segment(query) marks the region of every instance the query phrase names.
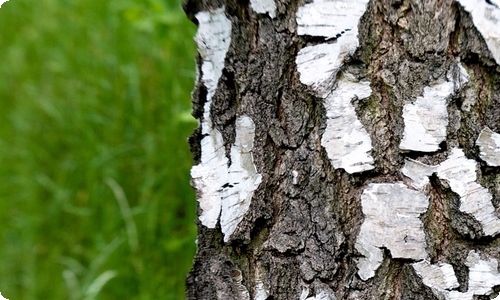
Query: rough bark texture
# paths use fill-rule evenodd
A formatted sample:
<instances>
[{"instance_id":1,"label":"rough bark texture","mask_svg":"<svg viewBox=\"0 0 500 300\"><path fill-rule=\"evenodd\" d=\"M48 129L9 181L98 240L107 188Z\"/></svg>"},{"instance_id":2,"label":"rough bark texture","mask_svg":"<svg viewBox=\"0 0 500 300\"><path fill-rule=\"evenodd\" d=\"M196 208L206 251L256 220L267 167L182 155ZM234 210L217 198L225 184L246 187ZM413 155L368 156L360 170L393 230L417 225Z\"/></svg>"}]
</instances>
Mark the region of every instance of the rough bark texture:
<instances>
[{"instance_id":1,"label":"rough bark texture","mask_svg":"<svg viewBox=\"0 0 500 300\"><path fill-rule=\"evenodd\" d=\"M230 44L223 56L220 76L214 75L215 88L211 88L203 63L217 64L211 58L209 41L199 37L199 77L193 95L193 114L202 124L190 140L197 167L193 170L193 183L200 201L199 216L213 203L218 219L211 219L213 226L198 221L198 252L187 280L187 299L491 299L500 288L500 276L494 266L500 255L498 209L500 205L500 172L493 156L497 147L493 139L500 130L500 69L493 43L500 43L479 30L465 1L441 0L412 1L402 0L358 1L363 9L360 21L356 22L358 43L352 52L341 56L339 66L327 69L328 77L321 82L305 83L305 72L298 72L298 57L306 47L339 44L353 29L337 32L332 28L332 36L303 34L298 29L297 13L306 6L324 3L289 0L279 1L189 0L185 3L186 14L202 28L202 13L224 15L230 22ZM328 102L332 93L349 82L366 84L372 91L361 99L354 94L343 106L353 105L357 119L370 137L369 154L374 160L359 170L333 166L334 156L322 140L338 117L330 117ZM423 126L426 147L418 148L401 142L419 135L410 121L413 115ZM221 149L224 156L221 178L208 164L221 154L204 157L204 151L214 153ZM213 142L210 151L202 145L220 133L222 145ZM488 12L495 14L500 9L479 0ZM254 122L241 129L238 123L243 116ZM487 278L485 286L478 286L476 278ZM224 201L235 195L236 202L225 206ZM492 33L500 37L500 22L497 18L497 31ZM480 203L470 209L467 201ZM442 135L432 126L442 126ZM424 207L415 208L417 199ZM341 133L340 142L349 133ZM317 55L313 60L328 56Z\"/></svg>"}]
</instances>

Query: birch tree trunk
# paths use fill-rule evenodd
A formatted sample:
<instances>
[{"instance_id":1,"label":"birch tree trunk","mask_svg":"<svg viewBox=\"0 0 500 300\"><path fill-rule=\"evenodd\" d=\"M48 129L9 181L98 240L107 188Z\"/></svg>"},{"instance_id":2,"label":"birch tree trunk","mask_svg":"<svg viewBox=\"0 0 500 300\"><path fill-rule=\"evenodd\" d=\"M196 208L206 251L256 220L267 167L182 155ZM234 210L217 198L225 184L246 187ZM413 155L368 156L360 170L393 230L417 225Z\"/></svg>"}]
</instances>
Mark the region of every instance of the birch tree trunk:
<instances>
[{"instance_id":1,"label":"birch tree trunk","mask_svg":"<svg viewBox=\"0 0 500 300\"><path fill-rule=\"evenodd\" d=\"M198 251L187 281L187 299L323 299L494 299L500 289L498 265L500 250L500 74L500 9L492 2L481 0L316 0L312 1L234 0L189 0L184 4L187 15L199 26L195 39L198 46L198 78L193 95L194 116L200 120L200 126L190 140L196 163L191 172L198 199Z\"/></svg>"}]
</instances>

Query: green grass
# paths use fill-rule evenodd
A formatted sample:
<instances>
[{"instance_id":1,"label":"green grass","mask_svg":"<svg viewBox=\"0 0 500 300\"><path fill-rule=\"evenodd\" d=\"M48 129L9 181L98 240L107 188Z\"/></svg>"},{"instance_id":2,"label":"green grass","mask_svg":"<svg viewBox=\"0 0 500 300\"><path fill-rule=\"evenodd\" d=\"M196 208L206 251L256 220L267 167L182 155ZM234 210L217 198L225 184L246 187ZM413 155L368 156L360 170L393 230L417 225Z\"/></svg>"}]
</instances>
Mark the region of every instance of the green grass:
<instances>
[{"instance_id":1,"label":"green grass","mask_svg":"<svg viewBox=\"0 0 500 300\"><path fill-rule=\"evenodd\" d=\"M177 0L10 0L0 7L0 292L10 300L34 299L182 299L184 295L184 280L195 251L195 196L189 185L189 169L192 162L186 139L196 125L188 116L190 109L189 93L193 86L195 49L192 40L195 28L185 17Z\"/></svg>"}]
</instances>

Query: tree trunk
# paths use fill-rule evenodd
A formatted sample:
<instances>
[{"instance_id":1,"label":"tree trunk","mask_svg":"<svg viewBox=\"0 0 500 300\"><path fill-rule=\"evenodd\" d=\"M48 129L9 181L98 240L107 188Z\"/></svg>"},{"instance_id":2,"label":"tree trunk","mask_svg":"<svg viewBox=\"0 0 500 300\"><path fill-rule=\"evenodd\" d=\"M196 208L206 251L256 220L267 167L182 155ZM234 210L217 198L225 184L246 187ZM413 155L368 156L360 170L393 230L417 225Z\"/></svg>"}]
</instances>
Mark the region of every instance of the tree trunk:
<instances>
[{"instance_id":1,"label":"tree trunk","mask_svg":"<svg viewBox=\"0 0 500 300\"><path fill-rule=\"evenodd\" d=\"M189 139L196 163L192 170L192 182L197 191L198 207L198 251L187 281L187 299L493 299L500 289L500 276L497 267L500 251L500 184L500 30L500 9L492 2L481 0L350 0L279 1L267 0L190 0L184 4L187 15L199 26L195 39L199 49L197 82L193 95L194 116L200 120L200 127Z\"/></svg>"}]
</instances>

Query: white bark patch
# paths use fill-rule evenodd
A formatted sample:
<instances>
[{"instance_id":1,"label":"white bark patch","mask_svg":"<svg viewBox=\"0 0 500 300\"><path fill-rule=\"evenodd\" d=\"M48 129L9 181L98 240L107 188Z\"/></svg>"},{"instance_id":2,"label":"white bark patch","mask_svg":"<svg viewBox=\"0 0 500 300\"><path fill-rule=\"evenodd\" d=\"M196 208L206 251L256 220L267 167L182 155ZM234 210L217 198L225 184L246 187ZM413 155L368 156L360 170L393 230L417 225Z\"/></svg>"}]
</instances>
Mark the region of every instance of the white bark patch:
<instances>
[{"instance_id":1,"label":"white bark patch","mask_svg":"<svg viewBox=\"0 0 500 300\"><path fill-rule=\"evenodd\" d=\"M365 218L355 245L356 249L365 257L358 260L358 274L362 280L366 280L374 276L383 259L382 247L388 248L393 258L402 258L418 260L427 258L425 236L422 222L418 217L427 210L429 202L428 197L422 193L408 188L402 183L397 183L372 183L364 190L361 196L362 207Z\"/></svg>"},{"instance_id":2,"label":"white bark patch","mask_svg":"<svg viewBox=\"0 0 500 300\"><path fill-rule=\"evenodd\" d=\"M480 152L480 158L484 161L490 166L500 166L500 134L493 132L490 128L485 127L481 132L477 140L476 139L476 144L479 148Z\"/></svg>"},{"instance_id":3,"label":"white bark patch","mask_svg":"<svg viewBox=\"0 0 500 300\"><path fill-rule=\"evenodd\" d=\"M476 295L488 295L493 292L492 288L497 285L500 285L500 275L498 271L498 262L496 259L482 260L478 254L474 251L470 251L465 264L469 267L469 291Z\"/></svg>"},{"instance_id":4,"label":"white bark patch","mask_svg":"<svg viewBox=\"0 0 500 300\"><path fill-rule=\"evenodd\" d=\"M500 219L496 218L494 206L491 203L492 197L488 190L476 182L477 177L476 172L476 167L477 163L473 160L466 158L462 150L456 148L452 150L448 159L439 165L437 172L439 178L447 180L451 189L460 196L460 210L471 215L483 226L484 235L497 235L500 231Z\"/></svg>"},{"instance_id":5,"label":"white bark patch","mask_svg":"<svg viewBox=\"0 0 500 300\"><path fill-rule=\"evenodd\" d=\"M268 292L265 287L263 282L259 280L259 281L256 282L255 293L255 295L254 300L264 300L268 299Z\"/></svg>"},{"instance_id":6,"label":"white bark patch","mask_svg":"<svg viewBox=\"0 0 500 300\"><path fill-rule=\"evenodd\" d=\"M298 182L298 177L299 173L295 170L293 170L292 173L292 184L296 185Z\"/></svg>"},{"instance_id":7,"label":"white bark patch","mask_svg":"<svg viewBox=\"0 0 500 300\"><path fill-rule=\"evenodd\" d=\"M330 93L326 98L324 103L326 110L327 123L325 131L321 139L321 144L325 149L332 164L336 168L343 168L350 174L369 170L374 168L373 164L374 162L373 158L370 154L372 148L370 136L357 117L356 113L351 101L355 99L363 99L369 97L372 91L369 82L357 82L347 77L342 77L338 82L337 88Z\"/></svg>"},{"instance_id":8,"label":"white bark patch","mask_svg":"<svg viewBox=\"0 0 500 300\"><path fill-rule=\"evenodd\" d=\"M464 9L470 13L474 24L484 39L488 48L497 64L500 64L500 8L497 6L489 4L484 0L455 0L458 2L464 7Z\"/></svg>"},{"instance_id":9,"label":"white bark patch","mask_svg":"<svg viewBox=\"0 0 500 300\"><path fill-rule=\"evenodd\" d=\"M430 87L425 87L423 96L416 99L414 103L409 103L404 106L403 111L403 115L405 126L404 134L400 145L400 149L427 152L438 151L440 143L446 139L446 129L448 122L447 103L446 98L450 95L453 90L453 84L449 82L444 82Z\"/></svg>"},{"instance_id":10,"label":"white bark patch","mask_svg":"<svg viewBox=\"0 0 500 300\"><path fill-rule=\"evenodd\" d=\"M328 38L336 38L335 43L322 44L306 47L300 50L296 58L297 69L300 75L300 81L311 87L318 96L325 99L325 107L327 111L327 127L321 141L327 152L334 168L343 168L349 173L363 172L374 168L373 163L374 161L370 154L372 148L370 136L357 117L354 108L350 102L356 98L361 99L371 96L370 82L358 82L352 75L347 74L337 82L337 87L334 87L338 72L346 57L351 54L357 49L359 42L357 37L358 31L357 27L361 17L366 10L367 0L350 1L338 0L317 0L313 2L300 7L297 13L298 35L322 36Z\"/></svg>"},{"instance_id":11,"label":"white bark patch","mask_svg":"<svg viewBox=\"0 0 500 300\"><path fill-rule=\"evenodd\" d=\"M265 268L259 263L256 264L254 276L255 274L255 285L254 296L254 300L264 300L268 299L269 295L269 292L264 283L265 282L267 282L267 277L265 272Z\"/></svg>"},{"instance_id":12,"label":"white bark patch","mask_svg":"<svg viewBox=\"0 0 500 300\"><path fill-rule=\"evenodd\" d=\"M493 293L493 287L500 284L500 275L498 271L498 262L496 259L482 260L478 254L474 251L470 251L465 263L469 270L468 291L464 293L453 290L459 286L453 269L451 265L445 264L432 265L425 261L413 264L413 266L417 273L422 279L423 283L431 288L436 295L447 300L472 300L474 296L485 295L489 295Z\"/></svg>"},{"instance_id":13,"label":"white bark patch","mask_svg":"<svg viewBox=\"0 0 500 300\"><path fill-rule=\"evenodd\" d=\"M257 173L253 160L252 150L255 132L255 125L250 117L244 115L237 118L236 123L236 135L235 142L231 149L231 165L228 170L228 182L223 189L223 193L220 224L221 222L221 229L224 234L224 241L228 241L231 235L235 230L249 208L253 194L261 182L261 175Z\"/></svg>"},{"instance_id":14,"label":"white bark patch","mask_svg":"<svg viewBox=\"0 0 500 300\"><path fill-rule=\"evenodd\" d=\"M424 190L429 183L429 178L436 170L436 166L430 166L415 160L410 159L406 159L405 164L401 170L402 174L403 174L410 179L409 186L410 186L418 190Z\"/></svg>"},{"instance_id":15,"label":"white bark patch","mask_svg":"<svg viewBox=\"0 0 500 300\"><path fill-rule=\"evenodd\" d=\"M306 298L306 300L335 300L335 297L330 295L326 292L324 291L320 291L316 296L312 297Z\"/></svg>"},{"instance_id":16,"label":"white bark patch","mask_svg":"<svg viewBox=\"0 0 500 300\"><path fill-rule=\"evenodd\" d=\"M300 298L299 296L299 300L305 300L308 296L310 291L308 287L303 287L301 293Z\"/></svg>"},{"instance_id":17,"label":"white bark patch","mask_svg":"<svg viewBox=\"0 0 500 300\"><path fill-rule=\"evenodd\" d=\"M315 0L314 2L305 5L299 8L297 15L298 35L321 36L328 38L341 38L347 35L352 35L356 38L358 32L357 27L361 17L366 10L368 0Z\"/></svg>"},{"instance_id":18,"label":"white bark patch","mask_svg":"<svg viewBox=\"0 0 500 300\"><path fill-rule=\"evenodd\" d=\"M324 98L330 91L335 80L337 72L347 56L352 54L360 44L357 37L360 18L366 10L367 0L348 1L338 0L316 0L313 2L300 7L297 13L298 35L322 36L328 38L338 38L334 43L322 44L306 47L300 50L296 58L296 62L300 77L301 82L312 87L316 91L319 96Z\"/></svg>"},{"instance_id":19,"label":"white bark patch","mask_svg":"<svg viewBox=\"0 0 500 300\"><path fill-rule=\"evenodd\" d=\"M204 107L203 119L201 126L204 137L201 141L201 161L199 165L193 166L191 173L194 185L200 194L198 198L202 212L200 214L199 218L202 224L210 228L215 228L221 211L221 186L227 183L228 161L225 155L224 144L222 136L220 132L212 127L212 122L210 116L210 109L213 95L214 95L224 67L224 62L226 54L230 44L231 24L224 13L224 8L220 8L210 12L200 12L196 14L199 24L198 30L195 39L200 55L203 59L201 80L207 89L207 98Z\"/></svg>"},{"instance_id":20,"label":"white bark patch","mask_svg":"<svg viewBox=\"0 0 500 300\"><path fill-rule=\"evenodd\" d=\"M271 18L275 18L276 14L276 5L274 1L275 0L251 0L250 3L252 8L256 13L260 14L264 14L268 13Z\"/></svg>"},{"instance_id":21,"label":"white bark patch","mask_svg":"<svg viewBox=\"0 0 500 300\"><path fill-rule=\"evenodd\" d=\"M436 166L429 166L417 162L413 160L407 159L405 165L402 170L403 174L412 180L411 186L422 190L428 183L428 177L435 173L441 179L447 181L451 189L460 196L460 211L469 214L473 217L482 225L484 234L494 236L500 232L500 219L495 216L495 208L491 202L492 196L487 189L476 182L477 178L476 169L477 164L475 160L467 159L461 149L453 148L447 160Z\"/></svg>"},{"instance_id":22,"label":"white bark patch","mask_svg":"<svg viewBox=\"0 0 500 300\"><path fill-rule=\"evenodd\" d=\"M212 135L206 136L201 140L201 160L200 164L192 167L191 174L195 188L199 191L198 199L201 210L199 219L203 225L209 228L215 228L220 214L221 208L222 187L228 180L227 176L228 170L228 161L225 155L222 136L217 130Z\"/></svg>"},{"instance_id":23,"label":"white bark patch","mask_svg":"<svg viewBox=\"0 0 500 300\"><path fill-rule=\"evenodd\" d=\"M403 115L405 126L403 138L400 145L400 149L427 152L431 152L439 150L439 144L446 140L446 131L448 122L447 99L467 82L469 77L466 71L461 64L457 64L457 75L453 74L452 69L447 73L448 81L444 81L438 82L431 86L425 87L423 95L417 98L414 102L406 104L403 109Z\"/></svg>"},{"instance_id":24,"label":"white bark patch","mask_svg":"<svg viewBox=\"0 0 500 300\"><path fill-rule=\"evenodd\" d=\"M327 96L333 88L337 73L344 61L344 58L355 50L357 46L351 49L347 48L342 48L342 44L338 43L331 44L322 44L306 47L300 50L296 58L297 69L300 75L300 81L304 84L311 86L318 96L323 98Z\"/></svg>"},{"instance_id":25,"label":"white bark patch","mask_svg":"<svg viewBox=\"0 0 500 300\"><path fill-rule=\"evenodd\" d=\"M204 11L197 13L196 17L199 23L197 32L194 38L198 48L198 51L203 60L202 67L202 76L201 80L206 87L208 92L207 99L208 105L215 92L224 67L224 62L231 40L231 21L225 16L224 7L208 12ZM209 115L210 109L205 109L205 115Z\"/></svg>"},{"instance_id":26,"label":"white bark patch","mask_svg":"<svg viewBox=\"0 0 500 300\"><path fill-rule=\"evenodd\" d=\"M434 265L424 259L423 261L412 264L418 276L421 277L424 284L429 287L433 290L435 294L439 294L446 290L451 290L460 287L453 268L450 264L442 263L436 264Z\"/></svg>"},{"instance_id":27,"label":"white bark patch","mask_svg":"<svg viewBox=\"0 0 500 300\"><path fill-rule=\"evenodd\" d=\"M309 288L306 288L302 290L301 295L299 298L299 300L336 300L336 297L333 295L331 295L325 291L321 291L316 294L316 295L311 297L307 297L310 292Z\"/></svg>"}]
</instances>

